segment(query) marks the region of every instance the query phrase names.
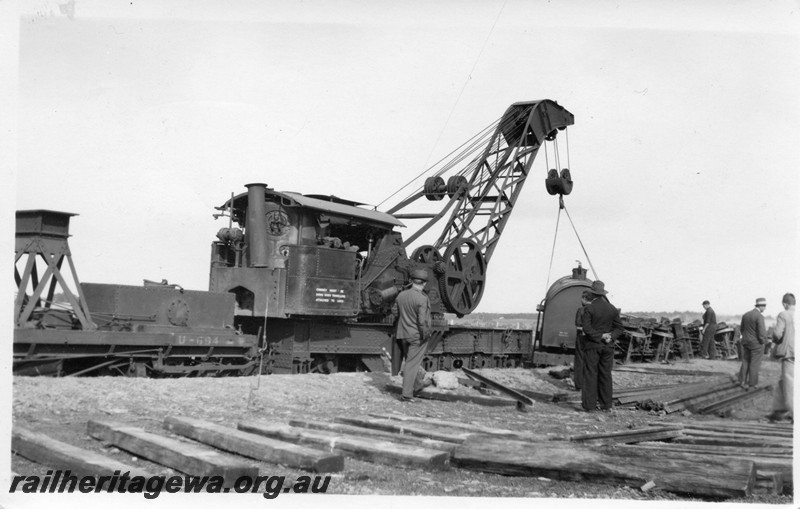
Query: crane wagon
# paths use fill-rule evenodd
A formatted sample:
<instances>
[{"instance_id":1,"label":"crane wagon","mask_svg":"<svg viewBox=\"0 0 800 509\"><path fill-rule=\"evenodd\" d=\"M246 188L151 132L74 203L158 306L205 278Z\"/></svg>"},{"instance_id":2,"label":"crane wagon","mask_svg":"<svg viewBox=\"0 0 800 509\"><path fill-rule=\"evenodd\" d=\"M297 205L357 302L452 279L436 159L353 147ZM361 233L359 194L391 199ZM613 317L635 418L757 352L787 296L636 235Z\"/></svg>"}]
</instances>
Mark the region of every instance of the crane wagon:
<instances>
[{"instance_id":1,"label":"crane wagon","mask_svg":"<svg viewBox=\"0 0 800 509\"><path fill-rule=\"evenodd\" d=\"M142 344L152 350L146 356L125 352L128 364L159 373L193 374L238 366L238 373L257 371L284 373L330 372L342 369L384 370L390 360L392 371L399 370L400 354L393 336L391 305L415 268L425 268L431 276L426 287L434 318L434 330L423 365L427 370L436 369L516 366L531 359L534 331L522 329L492 329L451 325L446 318L447 313L462 317L477 308L484 291L488 265L540 148L555 143L558 133L574 123L572 114L552 100L513 103L500 118L448 161L441 163L420 187L385 212L334 196L312 195L276 191L263 183L247 183L245 192L230 197L218 207L216 217L227 217L229 226L219 229L211 247L209 291L191 303L188 298L145 290L106 285L78 285L95 303L81 313L83 298L75 299L71 313L84 315L86 322L76 328L91 335L92 306L111 318L108 324L131 323L130 334L156 326L141 320L157 320L159 333L196 337L215 337L196 330L216 327L238 336L242 344L239 362L217 356L214 348L174 357L175 348L165 344ZM35 301L41 301L41 290L26 298L30 270L25 268L22 277L17 269L19 334L15 334L15 359L21 365L34 363L40 345L27 330ZM573 186L568 168L549 169L544 180L549 194L569 194ZM192 323L180 317L202 315L213 299L219 299L226 311L210 323ZM425 222L405 239L398 229L411 219ZM436 242L412 248L413 243L428 231L439 232ZM111 363L117 351L91 351L95 358ZM157 310L141 311L134 302L160 302ZM128 295L127 306L112 307L107 303L125 301L120 295ZM411 210L421 203L429 205L424 212ZM113 344L112 339L96 339L103 345ZM59 358L51 345L48 358ZM160 292L182 292L173 288L160 288Z\"/></svg>"}]
</instances>

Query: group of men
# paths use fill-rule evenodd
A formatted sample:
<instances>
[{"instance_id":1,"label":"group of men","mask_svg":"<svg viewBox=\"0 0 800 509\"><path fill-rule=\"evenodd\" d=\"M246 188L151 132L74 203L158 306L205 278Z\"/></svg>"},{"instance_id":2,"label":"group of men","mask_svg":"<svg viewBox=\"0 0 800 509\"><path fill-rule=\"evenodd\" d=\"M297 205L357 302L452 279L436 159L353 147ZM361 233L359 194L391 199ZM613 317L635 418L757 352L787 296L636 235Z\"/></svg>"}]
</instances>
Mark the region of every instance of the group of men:
<instances>
[{"instance_id":1,"label":"group of men","mask_svg":"<svg viewBox=\"0 0 800 509\"><path fill-rule=\"evenodd\" d=\"M581 390L582 410L589 412L599 410L609 412L613 407L612 376L615 343L624 330L620 317L620 311L609 302L603 281L596 280L582 295L582 306L577 310L576 319L575 386ZM793 419L794 321L795 295L788 293L781 299L784 310L779 313L771 338L768 338L763 313L766 307L766 299L757 298L754 309L744 314L741 321L742 347L742 363L738 378L739 385L748 390L757 386L761 360L768 340L773 343L772 355L781 361L781 377L776 391L770 420ZM417 269L410 273L411 287L401 292L393 304L393 313L396 318L396 339L400 345L404 360L402 401L411 401L430 381L425 379L421 364L432 328L430 301L424 291L428 278L427 270ZM716 332L716 315L709 301L704 301L701 353L706 359L717 357L714 336Z\"/></svg>"},{"instance_id":2,"label":"group of men","mask_svg":"<svg viewBox=\"0 0 800 509\"><path fill-rule=\"evenodd\" d=\"M796 299L793 293L786 293L782 299L783 310L778 314L775 326L769 335L763 314L767 304L764 298L756 299L754 308L743 315L740 323L741 339L741 367L736 381L746 390L750 390L758 386L760 367L765 352L771 351L773 357L781 362L781 377L774 393L773 410L768 417L773 421L793 418L793 403L794 339L795 334L794 317ZM716 316L708 301L703 301L705 312L703 316L701 354L707 359L716 357L714 338L716 330Z\"/></svg>"},{"instance_id":3,"label":"group of men","mask_svg":"<svg viewBox=\"0 0 800 509\"><path fill-rule=\"evenodd\" d=\"M740 328L742 336L742 363L738 378L742 387L748 390L758 386L760 363L765 352L767 342L772 341L771 353L781 364L781 374L778 385L774 391L773 412L768 416L771 421L787 419L793 420L793 386L795 329L794 314L796 299L792 293L786 293L782 299L783 310L778 314L771 336L769 338L763 314L767 304L766 299L760 298L756 300L755 307L742 316Z\"/></svg>"}]
</instances>

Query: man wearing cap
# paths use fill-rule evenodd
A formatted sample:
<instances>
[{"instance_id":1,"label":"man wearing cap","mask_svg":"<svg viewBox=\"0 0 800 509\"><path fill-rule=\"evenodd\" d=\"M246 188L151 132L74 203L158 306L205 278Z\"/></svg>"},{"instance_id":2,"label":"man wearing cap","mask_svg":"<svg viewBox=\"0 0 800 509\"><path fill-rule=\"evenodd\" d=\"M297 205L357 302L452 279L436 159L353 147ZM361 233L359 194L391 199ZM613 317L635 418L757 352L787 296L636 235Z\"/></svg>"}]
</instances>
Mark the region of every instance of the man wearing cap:
<instances>
[{"instance_id":1,"label":"man wearing cap","mask_svg":"<svg viewBox=\"0 0 800 509\"><path fill-rule=\"evenodd\" d=\"M702 340L700 350L701 355L706 359L715 359L717 356L716 344L714 339L716 331L716 315L714 311L711 307L709 300L704 300L702 305L705 310L703 317L703 325L701 330L702 334Z\"/></svg>"},{"instance_id":2,"label":"man wearing cap","mask_svg":"<svg viewBox=\"0 0 800 509\"><path fill-rule=\"evenodd\" d=\"M601 410L610 412L613 405L612 382L612 371L614 360L614 343L624 331L618 311L607 299L603 281L593 281L590 291L593 298L590 304L585 307L582 319L582 325L584 336L584 378L582 386L582 406L584 410L589 412L594 411L599 398Z\"/></svg>"},{"instance_id":3,"label":"man wearing cap","mask_svg":"<svg viewBox=\"0 0 800 509\"><path fill-rule=\"evenodd\" d=\"M757 386L760 366L766 340L766 328L763 313L767 301L763 298L758 298L753 309L743 315L741 321L742 346L743 352L742 363L738 380L741 386L748 390Z\"/></svg>"},{"instance_id":4,"label":"man wearing cap","mask_svg":"<svg viewBox=\"0 0 800 509\"><path fill-rule=\"evenodd\" d=\"M793 384L794 362L794 346L795 332L794 313L796 302L794 294L786 293L782 299L783 310L778 315L773 333L772 341L775 345L773 356L781 361L781 375L778 385L774 390L773 411L767 418L772 422L786 419L793 420Z\"/></svg>"},{"instance_id":5,"label":"man wearing cap","mask_svg":"<svg viewBox=\"0 0 800 509\"><path fill-rule=\"evenodd\" d=\"M432 325L430 303L428 297L423 291L428 279L428 272L424 269L414 269L410 275L412 286L399 294L393 306L393 312L397 317L396 332L395 336L405 357L405 364L403 370L403 380L402 401L412 401L416 393L425 387L424 378L425 372L420 367L425 351L424 347L430 335Z\"/></svg>"}]
</instances>

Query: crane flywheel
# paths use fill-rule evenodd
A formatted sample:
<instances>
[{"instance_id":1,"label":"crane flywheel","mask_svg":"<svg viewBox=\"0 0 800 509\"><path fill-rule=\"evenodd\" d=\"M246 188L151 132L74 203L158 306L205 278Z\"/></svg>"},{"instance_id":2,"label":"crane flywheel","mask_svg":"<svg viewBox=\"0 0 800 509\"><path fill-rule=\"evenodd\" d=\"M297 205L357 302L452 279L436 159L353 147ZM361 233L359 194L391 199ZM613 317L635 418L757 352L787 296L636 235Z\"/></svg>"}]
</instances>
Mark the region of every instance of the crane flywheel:
<instances>
[{"instance_id":1,"label":"crane flywheel","mask_svg":"<svg viewBox=\"0 0 800 509\"><path fill-rule=\"evenodd\" d=\"M485 287L486 265L481 246L473 240L466 238L459 238L450 243L442 257L444 266L442 274L438 275L441 298L448 310L455 313L460 317L469 313L475 309L480 301Z\"/></svg>"}]
</instances>

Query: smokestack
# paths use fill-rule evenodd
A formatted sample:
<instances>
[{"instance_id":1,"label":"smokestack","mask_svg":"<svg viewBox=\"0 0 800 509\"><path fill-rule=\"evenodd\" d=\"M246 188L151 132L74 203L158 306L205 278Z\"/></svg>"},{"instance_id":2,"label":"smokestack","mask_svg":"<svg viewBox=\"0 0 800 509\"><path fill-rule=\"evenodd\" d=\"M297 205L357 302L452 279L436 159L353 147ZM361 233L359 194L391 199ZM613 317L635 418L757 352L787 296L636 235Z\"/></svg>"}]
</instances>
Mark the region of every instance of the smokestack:
<instances>
[{"instance_id":1,"label":"smokestack","mask_svg":"<svg viewBox=\"0 0 800 509\"><path fill-rule=\"evenodd\" d=\"M249 257L249 266L254 267L264 267L268 266L267 241L266 234L267 230L266 219L265 192L267 185L263 183L252 183L245 186L248 190L248 206L246 216L246 240Z\"/></svg>"}]
</instances>

